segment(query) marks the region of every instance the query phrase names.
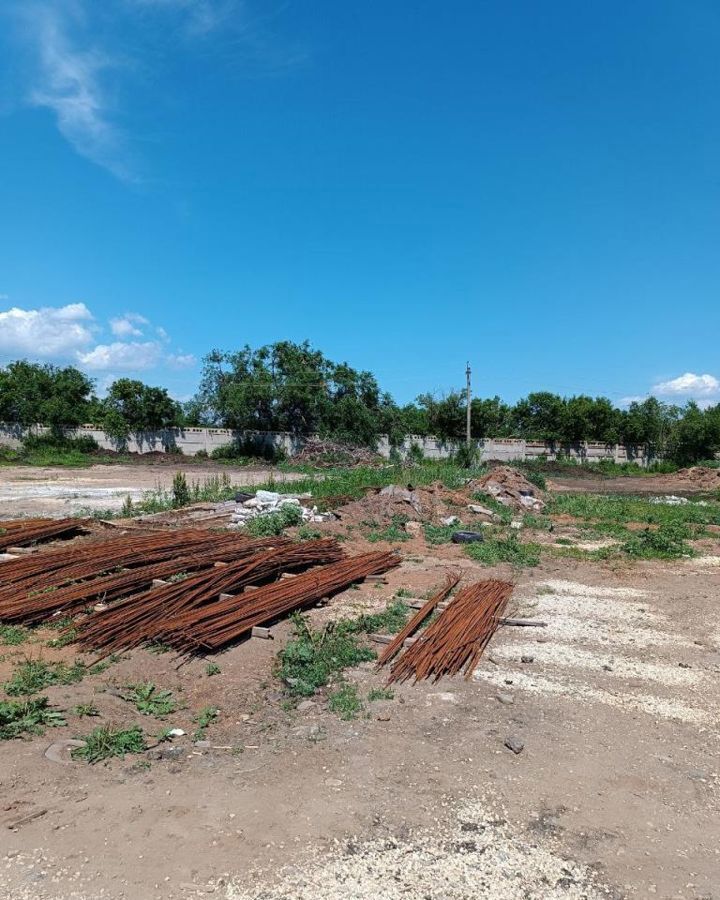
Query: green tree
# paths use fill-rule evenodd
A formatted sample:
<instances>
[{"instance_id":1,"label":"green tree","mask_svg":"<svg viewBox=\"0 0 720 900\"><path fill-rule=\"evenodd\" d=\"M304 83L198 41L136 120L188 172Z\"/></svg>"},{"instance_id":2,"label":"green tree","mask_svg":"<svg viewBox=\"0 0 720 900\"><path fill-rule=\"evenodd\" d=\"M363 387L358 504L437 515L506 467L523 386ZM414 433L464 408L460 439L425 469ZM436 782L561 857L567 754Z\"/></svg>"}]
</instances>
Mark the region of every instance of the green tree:
<instances>
[{"instance_id":1,"label":"green tree","mask_svg":"<svg viewBox=\"0 0 720 900\"><path fill-rule=\"evenodd\" d=\"M131 433L161 429L183 424L183 414L181 405L170 397L166 389L149 386L138 380L123 378L114 381L101 405L103 426L108 434L121 440L126 440Z\"/></svg>"},{"instance_id":2,"label":"green tree","mask_svg":"<svg viewBox=\"0 0 720 900\"><path fill-rule=\"evenodd\" d=\"M691 400L685 408L682 417L676 422L669 441L669 452L675 462L684 465L713 458L720 449L720 405L702 411L695 402Z\"/></svg>"},{"instance_id":3,"label":"green tree","mask_svg":"<svg viewBox=\"0 0 720 900\"><path fill-rule=\"evenodd\" d=\"M471 401L471 428L472 436L476 438L483 438L504 437L511 433L512 426L511 415L511 408L497 396L485 399L476 398Z\"/></svg>"},{"instance_id":4,"label":"green tree","mask_svg":"<svg viewBox=\"0 0 720 900\"><path fill-rule=\"evenodd\" d=\"M316 433L370 445L375 443L381 423L392 410L393 402L381 394L376 380L371 373L356 370L345 363L335 363L306 343L300 344L285 341L255 349L248 346L239 351L230 353L214 351L205 357L199 392L186 408L190 418L202 424L217 425L240 430L287 431L298 435Z\"/></svg>"},{"instance_id":5,"label":"green tree","mask_svg":"<svg viewBox=\"0 0 720 900\"><path fill-rule=\"evenodd\" d=\"M24 425L40 424L49 426L55 436L60 437L64 426L73 427L89 421L93 400L93 381L76 368L45 365L19 360L8 364L5 368L0 369L0 420L10 423Z\"/></svg>"}]
</instances>

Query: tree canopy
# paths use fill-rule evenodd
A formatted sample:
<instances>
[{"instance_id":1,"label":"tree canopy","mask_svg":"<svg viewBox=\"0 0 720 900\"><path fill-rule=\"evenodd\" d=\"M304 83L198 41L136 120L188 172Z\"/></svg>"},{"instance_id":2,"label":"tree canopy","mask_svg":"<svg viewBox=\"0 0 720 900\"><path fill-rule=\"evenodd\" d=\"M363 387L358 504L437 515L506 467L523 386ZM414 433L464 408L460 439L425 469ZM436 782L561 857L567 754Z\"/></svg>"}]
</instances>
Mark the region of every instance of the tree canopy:
<instances>
[{"instance_id":1,"label":"tree canopy","mask_svg":"<svg viewBox=\"0 0 720 900\"><path fill-rule=\"evenodd\" d=\"M189 424L227 427L241 431L286 431L299 436L313 433L366 446L375 446L380 435L388 434L393 445L410 435L434 435L449 441L463 440L466 426L466 401L464 391L453 391L443 396L422 393L415 402L399 406L389 394L382 392L374 375L331 360L307 343L284 341L254 349L248 346L236 352L212 351L205 359L198 394L184 408L162 388L150 386L136 379L120 378L110 385L105 399L96 398L93 380L76 368L37 364L20 359L0 369L0 421L22 425L46 424L58 435L66 428L90 421L121 441L133 433ZM473 438L501 437L548 441L561 446L586 441L614 444L618 442L647 449L652 456L663 453L683 463L712 458L720 449L720 405L702 409L692 401L683 407L664 403L652 397L619 409L607 397L565 396L538 390L510 405L497 397L472 399L471 428Z\"/></svg>"}]
</instances>

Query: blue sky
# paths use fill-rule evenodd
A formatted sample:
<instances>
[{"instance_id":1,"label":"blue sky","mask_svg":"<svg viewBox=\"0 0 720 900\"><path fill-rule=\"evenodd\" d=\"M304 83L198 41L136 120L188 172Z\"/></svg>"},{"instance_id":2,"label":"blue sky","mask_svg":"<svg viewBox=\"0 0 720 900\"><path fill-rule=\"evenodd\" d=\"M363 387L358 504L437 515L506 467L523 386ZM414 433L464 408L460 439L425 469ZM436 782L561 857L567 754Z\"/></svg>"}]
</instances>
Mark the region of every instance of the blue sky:
<instances>
[{"instance_id":1,"label":"blue sky","mask_svg":"<svg viewBox=\"0 0 720 900\"><path fill-rule=\"evenodd\" d=\"M463 385L466 360L472 362L476 393L514 399L536 389L604 394L616 401L653 392L671 400L720 401L720 252L720 6L716 0L579 3L575 0L483 0L354 2L347 0L1 0L0 28L0 362L19 357L78 364L104 385L121 374L167 385L178 398L192 395L205 351L308 338L331 357L371 370L399 400Z\"/></svg>"}]
</instances>

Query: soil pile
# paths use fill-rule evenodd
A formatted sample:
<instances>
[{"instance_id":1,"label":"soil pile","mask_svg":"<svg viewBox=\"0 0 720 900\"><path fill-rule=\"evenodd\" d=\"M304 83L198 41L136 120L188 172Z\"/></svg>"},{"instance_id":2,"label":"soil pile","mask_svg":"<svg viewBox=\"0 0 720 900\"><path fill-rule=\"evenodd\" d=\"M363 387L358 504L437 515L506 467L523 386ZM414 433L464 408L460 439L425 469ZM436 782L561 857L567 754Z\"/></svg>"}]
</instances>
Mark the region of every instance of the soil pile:
<instances>
[{"instance_id":1,"label":"soil pile","mask_svg":"<svg viewBox=\"0 0 720 900\"><path fill-rule=\"evenodd\" d=\"M498 466L485 476L472 482L470 486L473 490L485 492L504 505L520 510L538 511L543 509L545 505L544 501L538 496L539 491L518 469L507 466Z\"/></svg>"},{"instance_id":2,"label":"soil pile","mask_svg":"<svg viewBox=\"0 0 720 900\"><path fill-rule=\"evenodd\" d=\"M672 478L680 484L686 484L695 488L706 490L720 490L720 469L700 466L694 466L689 468L678 471Z\"/></svg>"},{"instance_id":3,"label":"soil pile","mask_svg":"<svg viewBox=\"0 0 720 900\"><path fill-rule=\"evenodd\" d=\"M428 486L421 487L390 485L378 491L366 494L364 498L354 501L334 510L336 516L345 524L360 524L372 520L381 525L391 524L394 517L402 517L407 520L412 520L438 524L440 520L451 515L460 515L468 500L461 494L448 490L438 482Z\"/></svg>"}]
</instances>

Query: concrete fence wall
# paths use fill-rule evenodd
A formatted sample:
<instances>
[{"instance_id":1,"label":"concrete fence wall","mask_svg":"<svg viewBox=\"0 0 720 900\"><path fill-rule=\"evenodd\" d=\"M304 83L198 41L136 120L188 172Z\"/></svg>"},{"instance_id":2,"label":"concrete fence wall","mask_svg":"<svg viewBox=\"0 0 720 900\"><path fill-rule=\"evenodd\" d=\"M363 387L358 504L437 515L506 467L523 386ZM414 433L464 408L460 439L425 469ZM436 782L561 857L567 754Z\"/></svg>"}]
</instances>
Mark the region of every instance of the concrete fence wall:
<instances>
[{"instance_id":1,"label":"concrete fence wall","mask_svg":"<svg viewBox=\"0 0 720 900\"><path fill-rule=\"evenodd\" d=\"M137 453L164 452L175 447L185 455L193 456L202 451L209 453L218 448L246 438L252 439L256 444L281 449L291 458L302 449L306 439L288 433L274 432L238 432L226 429L188 427L133 434L127 441L126 450ZM553 459L562 456L589 462L596 462L604 459L619 462L633 461L641 465L647 464L643 449L618 445L584 442L571 445L562 445L516 439L488 439L475 441L483 460L529 460L541 458ZM398 449L402 455L407 455L415 445L427 459L442 459L449 457L457 448L457 443L441 440L435 437L409 436ZM46 426L25 427L0 424L0 445L18 448L27 434L40 435L50 433ZM104 449L117 450L121 448L118 442L96 426L84 425L67 431L68 436L90 436ZM382 436L378 443L378 452L387 459L390 455L391 447L388 437Z\"/></svg>"}]
</instances>

